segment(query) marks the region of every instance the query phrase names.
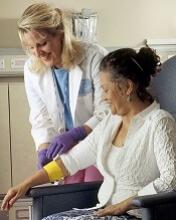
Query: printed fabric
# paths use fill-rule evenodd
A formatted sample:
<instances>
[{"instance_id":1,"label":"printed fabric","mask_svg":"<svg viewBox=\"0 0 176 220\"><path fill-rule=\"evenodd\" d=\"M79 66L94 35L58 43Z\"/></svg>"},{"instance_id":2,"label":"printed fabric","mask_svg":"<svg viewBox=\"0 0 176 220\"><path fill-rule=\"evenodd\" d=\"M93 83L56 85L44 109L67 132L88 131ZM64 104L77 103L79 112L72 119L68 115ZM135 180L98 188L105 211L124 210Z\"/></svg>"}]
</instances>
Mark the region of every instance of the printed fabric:
<instances>
[{"instance_id":1,"label":"printed fabric","mask_svg":"<svg viewBox=\"0 0 176 220\"><path fill-rule=\"evenodd\" d=\"M73 210L62 212L55 214L49 216L42 219L43 220L135 220L140 219L133 216L126 214L127 215L115 216L111 216L97 217L96 215L96 211L94 210L86 210L82 209L80 210Z\"/></svg>"}]
</instances>

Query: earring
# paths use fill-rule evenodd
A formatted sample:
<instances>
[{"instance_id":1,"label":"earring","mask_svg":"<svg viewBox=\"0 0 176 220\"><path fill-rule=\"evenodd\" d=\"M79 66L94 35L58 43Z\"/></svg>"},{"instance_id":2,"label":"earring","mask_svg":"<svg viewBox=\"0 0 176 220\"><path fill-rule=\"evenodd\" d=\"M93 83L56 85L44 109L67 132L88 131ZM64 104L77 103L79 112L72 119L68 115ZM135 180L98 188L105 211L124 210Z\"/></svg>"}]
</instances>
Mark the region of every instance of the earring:
<instances>
[{"instance_id":1,"label":"earring","mask_svg":"<svg viewBox=\"0 0 176 220\"><path fill-rule=\"evenodd\" d=\"M131 102L131 96L130 93L127 97L127 102Z\"/></svg>"}]
</instances>

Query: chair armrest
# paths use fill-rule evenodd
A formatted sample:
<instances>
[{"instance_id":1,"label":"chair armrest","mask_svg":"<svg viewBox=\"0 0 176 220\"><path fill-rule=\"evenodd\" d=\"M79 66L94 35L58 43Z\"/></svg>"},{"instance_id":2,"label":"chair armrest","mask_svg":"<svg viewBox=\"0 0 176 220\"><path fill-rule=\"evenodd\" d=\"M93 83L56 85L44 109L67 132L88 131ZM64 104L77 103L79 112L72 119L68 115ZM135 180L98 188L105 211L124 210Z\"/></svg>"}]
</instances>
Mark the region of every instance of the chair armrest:
<instances>
[{"instance_id":1,"label":"chair armrest","mask_svg":"<svg viewBox=\"0 0 176 220\"><path fill-rule=\"evenodd\" d=\"M73 208L85 208L95 206L98 201L97 198L97 193L102 182L90 182L88 183L79 183L75 184L59 185L43 186L37 187L30 189L26 195L26 196L31 197L33 198L32 209L32 219L35 220L41 220L43 217L56 213L69 210Z\"/></svg>"},{"instance_id":2,"label":"chair armrest","mask_svg":"<svg viewBox=\"0 0 176 220\"><path fill-rule=\"evenodd\" d=\"M74 184L58 185L44 186L34 187L29 190L26 195L26 196L34 198L44 196L46 196L60 194L74 193L80 191L90 191L99 189L100 186L102 182L97 181L99 182L95 182L79 183Z\"/></svg>"},{"instance_id":3,"label":"chair armrest","mask_svg":"<svg viewBox=\"0 0 176 220\"><path fill-rule=\"evenodd\" d=\"M133 199L132 204L137 207L142 208L148 208L156 206L160 206L160 205L176 203L176 192L174 191L170 192L167 192L155 194L154 195L140 196Z\"/></svg>"}]
</instances>

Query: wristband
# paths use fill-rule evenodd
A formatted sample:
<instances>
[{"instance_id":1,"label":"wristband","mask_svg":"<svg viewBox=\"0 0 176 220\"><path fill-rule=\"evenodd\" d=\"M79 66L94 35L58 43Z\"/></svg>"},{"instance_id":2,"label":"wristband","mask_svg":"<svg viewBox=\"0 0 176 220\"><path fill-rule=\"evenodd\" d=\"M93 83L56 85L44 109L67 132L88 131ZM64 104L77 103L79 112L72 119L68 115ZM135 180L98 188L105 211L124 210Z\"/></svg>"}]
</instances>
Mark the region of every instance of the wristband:
<instances>
[{"instance_id":1,"label":"wristband","mask_svg":"<svg viewBox=\"0 0 176 220\"><path fill-rule=\"evenodd\" d=\"M59 180L64 177L61 167L58 165L56 161L53 161L49 163L42 168L47 172L50 182L55 182L53 181Z\"/></svg>"}]
</instances>

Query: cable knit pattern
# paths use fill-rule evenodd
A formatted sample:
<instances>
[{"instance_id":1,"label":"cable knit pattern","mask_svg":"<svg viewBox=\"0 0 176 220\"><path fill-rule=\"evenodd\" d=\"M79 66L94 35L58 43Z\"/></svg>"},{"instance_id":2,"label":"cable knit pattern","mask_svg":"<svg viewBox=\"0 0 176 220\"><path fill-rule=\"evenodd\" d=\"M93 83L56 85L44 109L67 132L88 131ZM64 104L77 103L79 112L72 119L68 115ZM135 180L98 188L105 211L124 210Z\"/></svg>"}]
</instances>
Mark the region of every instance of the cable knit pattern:
<instances>
[{"instance_id":1,"label":"cable knit pattern","mask_svg":"<svg viewBox=\"0 0 176 220\"><path fill-rule=\"evenodd\" d=\"M104 177L104 181L99 191L98 195L100 203L98 206L99 207L108 203L117 203L137 194L140 195L154 194L158 192L169 191L176 188L176 124L174 119L170 114L165 111L160 109L158 104L155 102L134 117L130 124L124 146L120 154L120 163L114 171L110 172L111 163L108 163L108 157L112 147L112 141L114 138L121 123L121 117L109 114L94 130L86 139L71 150L67 155L63 155L62 160L69 171L72 175L78 169L82 169L96 162L99 170Z\"/></svg>"},{"instance_id":2,"label":"cable knit pattern","mask_svg":"<svg viewBox=\"0 0 176 220\"><path fill-rule=\"evenodd\" d=\"M175 152L176 138L176 134L174 129L172 129L173 125L175 128L175 123L173 123L173 120L169 118L163 118L158 121L154 138L154 142L155 149L154 147L154 152L156 156L157 164L160 171L160 178L157 178L154 182L154 186L156 190L156 191L160 192L161 191L172 190L176 185L176 156Z\"/></svg>"}]
</instances>

